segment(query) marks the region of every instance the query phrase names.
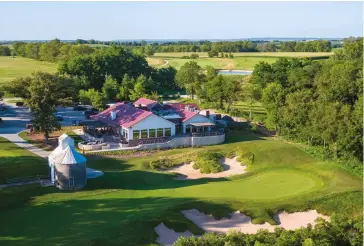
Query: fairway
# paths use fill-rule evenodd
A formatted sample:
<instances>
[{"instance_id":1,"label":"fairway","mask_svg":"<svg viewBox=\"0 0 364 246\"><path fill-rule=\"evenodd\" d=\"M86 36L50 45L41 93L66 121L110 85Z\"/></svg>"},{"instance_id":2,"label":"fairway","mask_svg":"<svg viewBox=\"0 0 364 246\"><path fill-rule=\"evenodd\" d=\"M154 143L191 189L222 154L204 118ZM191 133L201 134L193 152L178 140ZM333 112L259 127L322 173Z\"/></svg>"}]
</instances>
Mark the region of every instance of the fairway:
<instances>
[{"instance_id":1,"label":"fairway","mask_svg":"<svg viewBox=\"0 0 364 246\"><path fill-rule=\"evenodd\" d=\"M282 209L293 211L308 209L319 209L319 212L330 215L334 212L346 213L354 215L362 213L361 207L362 195L362 178L353 175L334 163L323 162L314 158L291 144L243 131L237 131L228 135L225 144L195 148L175 149L158 152L144 157L122 159L110 157L88 157L87 166L104 171L105 175L99 178L89 180L84 190L73 192L59 191L52 187L41 187L37 184L0 190L0 245L7 245L149 245L155 241L156 235L153 228L163 221L169 228L180 231L189 230L196 234L202 233L201 229L183 217L181 210L195 208L202 212L224 217L232 211L243 211L251 216L254 223L273 222L272 214ZM202 150L229 152L237 148L254 153L254 163L248 166L247 173L229 178L188 180L174 180L174 174L156 171L149 168L149 162L163 156L177 158L182 154L187 156ZM16 146L2 139L0 151L0 156L4 159L20 161L46 168L47 164L38 158L32 160L27 157L29 153L24 149L21 157ZM18 165L17 175L27 175L28 169Z\"/></svg>"},{"instance_id":2,"label":"fairway","mask_svg":"<svg viewBox=\"0 0 364 246\"><path fill-rule=\"evenodd\" d=\"M250 57L301 57L299 58L306 57L328 57L334 54L334 52L242 52L236 53L238 52L233 52L234 57L239 57L243 56ZM207 58L208 56L207 52L168 52L164 53L156 53L152 56L157 57L162 57L177 58L183 56L189 56L192 54L198 54L200 58L201 57Z\"/></svg>"},{"instance_id":3,"label":"fairway","mask_svg":"<svg viewBox=\"0 0 364 246\"><path fill-rule=\"evenodd\" d=\"M25 77L30 76L33 72L38 71L48 72L53 73L57 71L57 63L53 63L35 60L27 58L19 57L4 56L0 56L0 84L5 83L19 77Z\"/></svg>"},{"instance_id":4,"label":"fairway","mask_svg":"<svg viewBox=\"0 0 364 246\"><path fill-rule=\"evenodd\" d=\"M253 70L254 66L261 61L264 61L270 63L276 62L277 58L273 57L237 57L232 59L228 58L206 58L192 59L170 58L169 57L163 58L153 57L153 58L147 58L149 65L159 67L167 61L168 61L167 66L172 66L178 70L183 65L188 62L193 61L197 62L200 67L204 68L207 66L212 66L217 69L229 69L227 70L236 69L249 70Z\"/></svg>"}]
</instances>

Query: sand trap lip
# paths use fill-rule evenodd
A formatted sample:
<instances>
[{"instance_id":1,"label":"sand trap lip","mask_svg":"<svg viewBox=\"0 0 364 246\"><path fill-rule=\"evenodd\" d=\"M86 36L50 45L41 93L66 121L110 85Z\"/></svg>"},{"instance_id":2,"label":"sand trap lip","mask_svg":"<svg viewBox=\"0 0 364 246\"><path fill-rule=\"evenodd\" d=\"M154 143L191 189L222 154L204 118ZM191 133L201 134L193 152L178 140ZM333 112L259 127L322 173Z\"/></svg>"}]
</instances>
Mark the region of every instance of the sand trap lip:
<instances>
[{"instance_id":1,"label":"sand trap lip","mask_svg":"<svg viewBox=\"0 0 364 246\"><path fill-rule=\"evenodd\" d=\"M234 230L249 234L255 234L260 229L266 229L272 233L276 227L281 227L287 230L293 230L298 229L302 227L306 227L308 224L315 225L315 219L320 217L328 221L330 217L319 214L316 210L312 210L301 212L288 213L284 211L280 211L274 216L274 220L276 221L278 225L272 225L266 222L263 224L253 224L250 217L238 211L230 214L232 218L223 218L219 220L215 219L212 215L207 215L195 209L181 211L187 219L191 221L203 230L207 232L226 233L231 230Z\"/></svg>"},{"instance_id":2,"label":"sand trap lip","mask_svg":"<svg viewBox=\"0 0 364 246\"><path fill-rule=\"evenodd\" d=\"M174 178L177 180L195 179L204 178L219 178L242 174L246 172L246 166L242 166L240 162L237 161L237 157L235 157L231 159L229 158L223 158L221 161L222 166L224 167L224 171L217 173L203 174L198 170L196 170L192 167L194 163L192 161L190 164L186 164L166 169L163 170L163 171L179 173L180 175Z\"/></svg>"},{"instance_id":3,"label":"sand trap lip","mask_svg":"<svg viewBox=\"0 0 364 246\"><path fill-rule=\"evenodd\" d=\"M206 232L225 233L233 230L248 234L255 234L260 229L265 229L273 233L276 227L281 227L287 230L295 230L302 227L306 227L310 224L315 227L315 219L320 218L329 221L329 217L318 213L316 210L312 210L301 212L288 213L285 211L279 211L274 217L274 219L278 225L272 225L266 222L263 224L253 224L250 217L238 211L232 213L230 218L215 219L212 215L207 215L195 209L188 210L181 210L184 216ZM177 232L167 227L162 223L154 228L158 236L156 242L165 245L172 245L180 236L189 237L198 237L189 231L181 232Z\"/></svg>"},{"instance_id":4,"label":"sand trap lip","mask_svg":"<svg viewBox=\"0 0 364 246\"><path fill-rule=\"evenodd\" d=\"M166 245L167 246L171 245L172 246L175 241L181 236L188 237L197 237L194 235L189 231L188 230L184 232L175 232L174 230L170 229L164 225L164 223L163 222L154 228L155 232L159 235L157 239L156 238L156 242L162 245Z\"/></svg>"}]
</instances>

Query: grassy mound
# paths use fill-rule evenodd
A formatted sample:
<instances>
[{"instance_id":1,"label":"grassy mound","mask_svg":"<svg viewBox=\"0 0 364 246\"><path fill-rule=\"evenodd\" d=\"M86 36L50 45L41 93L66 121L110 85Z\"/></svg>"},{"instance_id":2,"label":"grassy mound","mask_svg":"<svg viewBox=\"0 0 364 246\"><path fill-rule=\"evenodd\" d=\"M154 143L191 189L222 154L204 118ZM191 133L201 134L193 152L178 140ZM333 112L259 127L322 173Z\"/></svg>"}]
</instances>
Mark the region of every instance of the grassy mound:
<instances>
[{"instance_id":1,"label":"grassy mound","mask_svg":"<svg viewBox=\"0 0 364 246\"><path fill-rule=\"evenodd\" d=\"M222 154L215 152L205 151L207 152L201 152L197 157L193 165L194 170L195 169L200 169L201 174L202 173L216 173L220 172L224 170L221 164L220 163L220 159L224 157Z\"/></svg>"}]
</instances>

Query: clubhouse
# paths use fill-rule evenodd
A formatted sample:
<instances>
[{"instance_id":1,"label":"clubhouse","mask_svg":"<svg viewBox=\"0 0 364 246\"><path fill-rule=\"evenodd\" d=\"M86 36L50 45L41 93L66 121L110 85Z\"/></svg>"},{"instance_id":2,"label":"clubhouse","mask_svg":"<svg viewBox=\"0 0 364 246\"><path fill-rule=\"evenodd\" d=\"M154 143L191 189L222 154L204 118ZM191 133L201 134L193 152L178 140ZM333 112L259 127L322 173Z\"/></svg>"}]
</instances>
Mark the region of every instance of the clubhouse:
<instances>
[{"instance_id":1,"label":"clubhouse","mask_svg":"<svg viewBox=\"0 0 364 246\"><path fill-rule=\"evenodd\" d=\"M145 98L141 98L133 103L119 102L96 115L91 116L93 121L97 122L96 126L84 127L84 131L92 135L102 136L102 140L111 140L107 135L112 135L112 140L120 142L120 146L129 147L142 146L149 145L150 149L155 147L162 148L166 147L187 146L217 144L223 142L225 138L224 132L217 129L214 120L210 117L199 114L199 108L194 104L171 103L163 104L156 101Z\"/></svg>"}]
</instances>

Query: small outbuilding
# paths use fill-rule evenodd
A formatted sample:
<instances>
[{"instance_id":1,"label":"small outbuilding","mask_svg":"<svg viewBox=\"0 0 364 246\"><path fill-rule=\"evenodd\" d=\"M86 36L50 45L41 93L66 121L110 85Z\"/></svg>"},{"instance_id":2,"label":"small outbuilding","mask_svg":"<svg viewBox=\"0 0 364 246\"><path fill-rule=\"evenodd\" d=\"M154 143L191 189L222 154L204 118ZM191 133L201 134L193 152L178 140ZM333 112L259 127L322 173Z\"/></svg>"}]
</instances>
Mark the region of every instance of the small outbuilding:
<instances>
[{"instance_id":1,"label":"small outbuilding","mask_svg":"<svg viewBox=\"0 0 364 246\"><path fill-rule=\"evenodd\" d=\"M82 188L86 185L87 181L86 168L86 158L76 151L71 145L67 145L64 149L54 156L52 157L51 161L54 172L54 182L56 187L63 190L77 190Z\"/></svg>"}]
</instances>

